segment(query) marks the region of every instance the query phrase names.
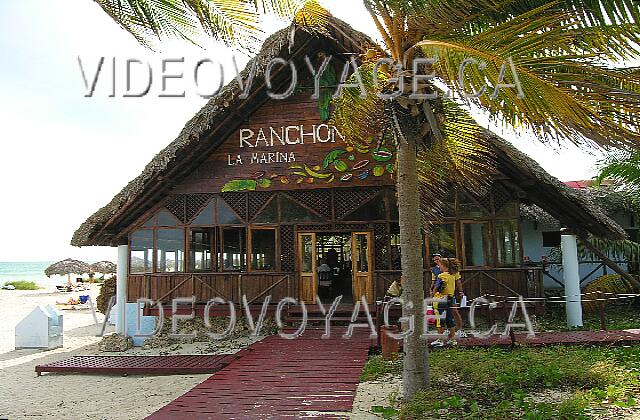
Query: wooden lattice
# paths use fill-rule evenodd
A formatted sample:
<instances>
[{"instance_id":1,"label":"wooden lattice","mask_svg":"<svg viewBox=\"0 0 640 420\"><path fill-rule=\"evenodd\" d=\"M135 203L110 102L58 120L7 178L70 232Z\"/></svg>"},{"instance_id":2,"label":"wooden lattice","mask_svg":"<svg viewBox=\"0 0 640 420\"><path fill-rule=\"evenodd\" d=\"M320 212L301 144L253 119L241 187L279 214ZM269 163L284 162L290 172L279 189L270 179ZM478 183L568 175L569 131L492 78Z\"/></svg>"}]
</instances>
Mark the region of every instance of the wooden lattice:
<instances>
[{"instance_id":1,"label":"wooden lattice","mask_svg":"<svg viewBox=\"0 0 640 420\"><path fill-rule=\"evenodd\" d=\"M336 219L341 219L348 214L355 210L380 191L380 189L374 188L363 188L359 189L336 189L334 194L335 194L334 200L335 204L335 215Z\"/></svg>"},{"instance_id":2,"label":"wooden lattice","mask_svg":"<svg viewBox=\"0 0 640 420\"><path fill-rule=\"evenodd\" d=\"M368 224L345 223L340 224L335 224L336 230L343 231L359 232L360 231L367 231L370 229L370 225Z\"/></svg>"},{"instance_id":3,"label":"wooden lattice","mask_svg":"<svg viewBox=\"0 0 640 420\"><path fill-rule=\"evenodd\" d=\"M291 225L280 225L280 239L281 261L281 272L295 272L294 233L294 227Z\"/></svg>"},{"instance_id":4,"label":"wooden lattice","mask_svg":"<svg viewBox=\"0 0 640 420\"><path fill-rule=\"evenodd\" d=\"M332 203L331 190L325 189L327 190L298 190L287 192L287 193L292 199L313 209L327 219L332 219Z\"/></svg>"},{"instance_id":5,"label":"wooden lattice","mask_svg":"<svg viewBox=\"0 0 640 420\"><path fill-rule=\"evenodd\" d=\"M247 194L243 193L223 193L221 195L223 200L233 209L235 213L243 219L247 220Z\"/></svg>"},{"instance_id":6,"label":"wooden lattice","mask_svg":"<svg viewBox=\"0 0 640 420\"><path fill-rule=\"evenodd\" d=\"M490 213L491 213L492 206L491 201L491 194L489 191L488 193L478 198L476 198L478 203L483 207Z\"/></svg>"},{"instance_id":7,"label":"wooden lattice","mask_svg":"<svg viewBox=\"0 0 640 420\"><path fill-rule=\"evenodd\" d=\"M269 200L272 197L273 193L269 192L252 192L248 194L248 220L252 220L259 212Z\"/></svg>"},{"instance_id":8,"label":"wooden lattice","mask_svg":"<svg viewBox=\"0 0 640 420\"><path fill-rule=\"evenodd\" d=\"M165 205L165 208L177 218L180 222L184 223L188 220L186 216L186 207L187 195L177 195Z\"/></svg>"},{"instance_id":9,"label":"wooden lattice","mask_svg":"<svg viewBox=\"0 0 640 420\"><path fill-rule=\"evenodd\" d=\"M513 200L513 198L508 190L502 185L496 183L493 187L493 191L495 210L497 212L501 210L504 206Z\"/></svg>"},{"instance_id":10,"label":"wooden lattice","mask_svg":"<svg viewBox=\"0 0 640 420\"><path fill-rule=\"evenodd\" d=\"M185 214L185 221L191 221L195 216L199 214L201 210L205 207L214 196L213 194L191 194L186 197Z\"/></svg>"},{"instance_id":11,"label":"wooden lattice","mask_svg":"<svg viewBox=\"0 0 640 420\"><path fill-rule=\"evenodd\" d=\"M319 231L329 231L333 230L333 228L331 224L306 224L302 225L297 225L297 229L300 231L310 232Z\"/></svg>"},{"instance_id":12,"label":"wooden lattice","mask_svg":"<svg viewBox=\"0 0 640 420\"><path fill-rule=\"evenodd\" d=\"M389 241L389 236L387 232L387 224L379 223L374 225L374 244L375 266L376 270L389 270L389 251L388 247Z\"/></svg>"}]
</instances>

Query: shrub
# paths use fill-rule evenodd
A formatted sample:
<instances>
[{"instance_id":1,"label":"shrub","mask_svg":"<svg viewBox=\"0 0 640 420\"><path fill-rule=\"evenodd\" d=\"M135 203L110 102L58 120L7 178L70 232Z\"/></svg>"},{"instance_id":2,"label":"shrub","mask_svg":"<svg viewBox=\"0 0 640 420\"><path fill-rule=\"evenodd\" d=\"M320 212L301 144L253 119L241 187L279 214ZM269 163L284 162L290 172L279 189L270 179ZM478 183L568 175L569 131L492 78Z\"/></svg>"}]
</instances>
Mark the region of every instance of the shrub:
<instances>
[{"instance_id":1,"label":"shrub","mask_svg":"<svg viewBox=\"0 0 640 420\"><path fill-rule=\"evenodd\" d=\"M32 281L9 281L11 282L6 282L5 285L13 285L16 289L17 290L37 290L41 288L34 282Z\"/></svg>"}]
</instances>

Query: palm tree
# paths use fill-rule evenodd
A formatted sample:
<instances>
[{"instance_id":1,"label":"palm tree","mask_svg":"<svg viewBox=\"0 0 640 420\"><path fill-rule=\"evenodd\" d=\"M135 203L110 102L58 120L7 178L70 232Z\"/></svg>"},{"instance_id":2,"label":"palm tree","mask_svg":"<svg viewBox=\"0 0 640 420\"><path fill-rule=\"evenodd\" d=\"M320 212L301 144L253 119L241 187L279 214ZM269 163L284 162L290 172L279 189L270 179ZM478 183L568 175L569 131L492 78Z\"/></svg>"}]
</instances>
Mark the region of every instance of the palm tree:
<instances>
[{"instance_id":1,"label":"palm tree","mask_svg":"<svg viewBox=\"0 0 640 420\"><path fill-rule=\"evenodd\" d=\"M598 186L606 179L612 179L618 182L622 185L621 192L631 199L634 204L638 204L638 195L640 192L640 151L628 152L623 151L611 154L600 162L599 173L595 179Z\"/></svg>"},{"instance_id":2,"label":"palm tree","mask_svg":"<svg viewBox=\"0 0 640 420\"><path fill-rule=\"evenodd\" d=\"M414 303L421 302L424 295L422 276L420 192L436 197L447 179L473 181L479 186L492 165L483 161L487 151L483 139L492 134L479 128L458 105L473 104L509 126L532 131L542 141L571 142L581 146L636 147L640 142L637 117L640 113L639 78L637 72L615 68L615 63L640 56L636 49L640 38L640 2L628 0L362 0L383 40L381 47L360 57L360 72L364 83L375 90L364 97L347 88L336 102L333 121L356 142L382 137L393 139L397 146L397 187L405 298ZM261 13L274 13L283 17L296 17L294 24L318 25L325 12L315 1L295 0L96 0L109 15L142 42L158 37L176 36L191 39L192 35L202 31L227 44L252 49L257 39ZM418 333L406 339L403 377L404 397L410 398L428 383L428 369L426 344ZM395 65L380 66L376 84L373 61L385 56L405 69L405 87L393 101L382 100L374 93L399 91ZM436 80L418 80L411 64L413 59L435 56L439 59L419 70L421 74L433 72ZM421 303L405 310L405 316L415 316L415 330L421 333L423 324ZM436 100L410 95L415 79L418 94L440 94ZM460 99L455 103L440 91L444 86ZM464 61L463 84L459 84L460 66Z\"/></svg>"}]
</instances>

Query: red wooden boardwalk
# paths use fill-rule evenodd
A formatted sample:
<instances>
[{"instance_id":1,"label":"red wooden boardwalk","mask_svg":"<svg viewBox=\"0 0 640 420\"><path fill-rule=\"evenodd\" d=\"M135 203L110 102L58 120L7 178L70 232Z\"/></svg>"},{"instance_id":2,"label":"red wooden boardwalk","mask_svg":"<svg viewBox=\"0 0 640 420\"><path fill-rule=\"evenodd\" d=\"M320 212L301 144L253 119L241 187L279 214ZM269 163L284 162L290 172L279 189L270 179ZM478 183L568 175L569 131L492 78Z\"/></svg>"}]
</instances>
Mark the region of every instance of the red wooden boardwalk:
<instances>
[{"instance_id":1,"label":"red wooden boardwalk","mask_svg":"<svg viewBox=\"0 0 640 420\"><path fill-rule=\"evenodd\" d=\"M152 415L147 419L246 419L318 417L327 418L346 418L334 412L351 412L360 374L368 356L370 341L366 332L360 330L350 340L342 339L340 333L344 331L333 328L331 339L321 339L322 330L308 330L298 339L286 340L276 336L269 337L243 351L242 357Z\"/></svg>"},{"instance_id":2,"label":"red wooden boardwalk","mask_svg":"<svg viewBox=\"0 0 640 420\"><path fill-rule=\"evenodd\" d=\"M631 329L627 330L595 331L544 332L535 334L535 337L530 338L525 334L519 333L515 334L516 343L529 346L542 346L559 344L562 345L601 345L599 344L615 345L640 344L640 329ZM512 344L510 337L503 337L499 335L495 335L487 339L477 338L473 337L457 340L459 346L476 347L509 346Z\"/></svg>"},{"instance_id":3,"label":"red wooden boardwalk","mask_svg":"<svg viewBox=\"0 0 640 420\"><path fill-rule=\"evenodd\" d=\"M99 374L179 374L214 373L224 368L231 362L239 357L235 355L174 355L172 356L76 356L48 364L38 365L34 368L38 375L44 372L82 373Z\"/></svg>"}]
</instances>

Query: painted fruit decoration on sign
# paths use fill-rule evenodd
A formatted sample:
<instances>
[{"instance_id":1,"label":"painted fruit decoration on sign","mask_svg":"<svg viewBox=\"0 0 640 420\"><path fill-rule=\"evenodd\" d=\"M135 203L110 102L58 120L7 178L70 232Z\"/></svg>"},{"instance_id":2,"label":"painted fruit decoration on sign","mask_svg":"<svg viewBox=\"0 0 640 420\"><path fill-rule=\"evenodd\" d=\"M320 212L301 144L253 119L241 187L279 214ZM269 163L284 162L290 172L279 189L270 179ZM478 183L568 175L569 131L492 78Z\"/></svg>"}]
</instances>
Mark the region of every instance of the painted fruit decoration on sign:
<instances>
[{"instance_id":1,"label":"painted fruit decoration on sign","mask_svg":"<svg viewBox=\"0 0 640 420\"><path fill-rule=\"evenodd\" d=\"M391 177L395 170L394 153L386 147L374 147L358 144L334 149L327 153L321 161L316 164L304 163L290 165L288 173L280 174L268 174L263 171L257 172L249 179L238 179L227 182L222 189L222 192L254 191L261 189L268 189L278 184L347 184L359 180L381 177L387 174Z\"/></svg>"}]
</instances>

